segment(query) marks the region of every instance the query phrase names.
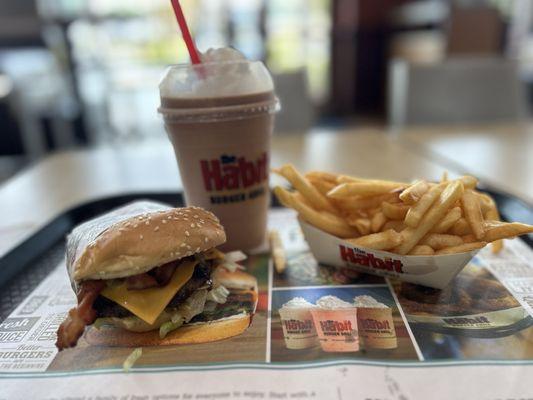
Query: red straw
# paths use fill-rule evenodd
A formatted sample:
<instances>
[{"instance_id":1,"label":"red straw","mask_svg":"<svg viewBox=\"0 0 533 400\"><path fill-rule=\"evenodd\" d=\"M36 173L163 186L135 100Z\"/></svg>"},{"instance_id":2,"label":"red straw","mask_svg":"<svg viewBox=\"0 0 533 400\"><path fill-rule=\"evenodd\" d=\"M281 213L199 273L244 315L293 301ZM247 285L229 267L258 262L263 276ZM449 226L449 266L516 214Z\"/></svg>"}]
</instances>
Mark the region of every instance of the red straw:
<instances>
[{"instance_id":1,"label":"red straw","mask_svg":"<svg viewBox=\"0 0 533 400\"><path fill-rule=\"evenodd\" d=\"M186 44L191 60L193 64L202 64L197 50L193 40L189 31L187 23L180 5L179 0L170 0L179 26L184 40Z\"/></svg>"}]
</instances>

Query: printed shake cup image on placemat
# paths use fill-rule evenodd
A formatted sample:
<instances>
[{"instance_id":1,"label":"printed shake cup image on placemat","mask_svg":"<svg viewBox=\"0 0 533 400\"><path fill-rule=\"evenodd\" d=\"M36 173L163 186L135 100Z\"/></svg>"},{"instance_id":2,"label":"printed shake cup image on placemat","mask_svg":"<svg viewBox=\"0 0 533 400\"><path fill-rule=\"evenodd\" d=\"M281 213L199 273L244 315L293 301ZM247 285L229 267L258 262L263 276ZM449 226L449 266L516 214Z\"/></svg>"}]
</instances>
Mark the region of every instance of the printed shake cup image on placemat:
<instances>
[{"instance_id":1,"label":"printed shake cup image on placemat","mask_svg":"<svg viewBox=\"0 0 533 400\"><path fill-rule=\"evenodd\" d=\"M376 359L417 359L416 352L388 287L384 285L329 286L302 288L282 288L273 290L272 294L271 361L310 361L314 360L349 357Z\"/></svg>"},{"instance_id":2,"label":"printed shake cup image on placemat","mask_svg":"<svg viewBox=\"0 0 533 400\"><path fill-rule=\"evenodd\" d=\"M323 351L330 352L355 352L359 350L359 338L357 328L357 310L353 305L332 295L326 295L317 300L317 307L311 311L320 342Z\"/></svg>"},{"instance_id":3,"label":"printed shake cup image on placemat","mask_svg":"<svg viewBox=\"0 0 533 400\"><path fill-rule=\"evenodd\" d=\"M363 342L365 348L387 349L396 348L398 344L392 316L392 311L390 307L378 301L371 296L365 295L354 297L353 305L357 308L357 316L360 336Z\"/></svg>"},{"instance_id":4,"label":"printed shake cup image on placemat","mask_svg":"<svg viewBox=\"0 0 533 400\"><path fill-rule=\"evenodd\" d=\"M286 347L289 349L303 349L316 346L318 342L318 336L313 321L311 310L317 307L301 297L295 297L286 303L279 309L279 313L283 331Z\"/></svg>"}]
</instances>

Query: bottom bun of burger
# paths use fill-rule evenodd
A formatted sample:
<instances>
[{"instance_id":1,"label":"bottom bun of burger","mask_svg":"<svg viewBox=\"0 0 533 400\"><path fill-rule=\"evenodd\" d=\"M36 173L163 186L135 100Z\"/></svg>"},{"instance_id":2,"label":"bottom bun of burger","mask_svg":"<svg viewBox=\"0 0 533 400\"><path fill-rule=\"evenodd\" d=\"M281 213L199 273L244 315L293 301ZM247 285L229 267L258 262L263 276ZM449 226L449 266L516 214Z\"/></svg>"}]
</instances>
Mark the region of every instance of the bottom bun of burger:
<instances>
[{"instance_id":1,"label":"bottom bun of burger","mask_svg":"<svg viewBox=\"0 0 533 400\"><path fill-rule=\"evenodd\" d=\"M225 339L242 334L251 324L252 316L245 313L217 320L188 324L168 333L164 338L160 338L158 329L140 333L139 331L127 330L119 323L114 326L107 325L100 328L90 327L86 333L85 338L88 343L92 345L101 345L117 347L136 347L162 345L174 345L195 344L211 342Z\"/></svg>"}]
</instances>

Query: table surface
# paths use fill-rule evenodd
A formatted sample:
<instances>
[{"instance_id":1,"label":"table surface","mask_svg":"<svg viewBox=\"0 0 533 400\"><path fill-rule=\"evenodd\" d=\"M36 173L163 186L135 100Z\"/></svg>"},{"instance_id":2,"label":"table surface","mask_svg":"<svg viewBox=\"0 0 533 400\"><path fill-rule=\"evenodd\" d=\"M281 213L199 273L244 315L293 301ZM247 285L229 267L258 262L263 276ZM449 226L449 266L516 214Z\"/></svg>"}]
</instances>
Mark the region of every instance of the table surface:
<instances>
[{"instance_id":1,"label":"table surface","mask_svg":"<svg viewBox=\"0 0 533 400\"><path fill-rule=\"evenodd\" d=\"M340 172L358 176L397 180L411 180L418 177L438 180L446 169L452 177L465 173L475 174L484 182L515 195L533 204L533 124L496 126L429 128L414 128L393 132L380 127L350 128L337 130L315 129L304 135L282 135L273 137L271 165L276 166L289 161L303 171L315 169ZM172 148L165 138L117 146L109 146L85 150L68 151L54 154L22 171L0 186L0 256L66 209L90 200L125 192L170 191L180 190L182 186ZM278 177L272 176L272 184L281 182Z\"/></svg>"}]
</instances>

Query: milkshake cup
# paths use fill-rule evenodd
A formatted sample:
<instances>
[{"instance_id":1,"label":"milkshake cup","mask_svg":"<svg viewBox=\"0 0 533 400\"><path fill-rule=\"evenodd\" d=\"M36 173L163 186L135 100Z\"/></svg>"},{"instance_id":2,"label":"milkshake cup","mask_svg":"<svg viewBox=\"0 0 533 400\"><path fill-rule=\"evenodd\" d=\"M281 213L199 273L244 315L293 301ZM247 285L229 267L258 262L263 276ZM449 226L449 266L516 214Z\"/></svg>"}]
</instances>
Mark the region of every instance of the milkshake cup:
<instances>
[{"instance_id":1,"label":"milkshake cup","mask_svg":"<svg viewBox=\"0 0 533 400\"><path fill-rule=\"evenodd\" d=\"M371 296L362 295L354 298L354 304L357 308L357 316L360 335L365 348L370 349L393 349L398 347L397 338L393 321L391 308L384 304L377 301Z\"/></svg>"},{"instance_id":2,"label":"milkshake cup","mask_svg":"<svg viewBox=\"0 0 533 400\"><path fill-rule=\"evenodd\" d=\"M218 216L227 233L228 240L222 250L248 250L261 245L265 240L267 211L269 204L269 174L270 142L273 126L274 114L279 108L270 74L261 62L247 60L236 50L227 48L210 50L201 56L203 64L170 66L160 84L161 105L158 110L163 116L166 130L175 152L185 192L186 203L208 209Z\"/></svg>"},{"instance_id":3,"label":"milkshake cup","mask_svg":"<svg viewBox=\"0 0 533 400\"><path fill-rule=\"evenodd\" d=\"M357 322L357 309L352 305L334 296L324 296L317 301L317 308L311 310L311 312L322 350L326 352L355 352L359 350L359 342Z\"/></svg>"},{"instance_id":4,"label":"milkshake cup","mask_svg":"<svg viewBox=\"0 0 533 400\"><path fill-rule=\"evenodd\" d=\"M316 306L308 302L303 298L299 297L295 297L281 307L279 311L286 347L289 349L304 349L314 347L318 345L318 339L311 314L310 310L316 308Z\"/></svg>"}]
</instances>

